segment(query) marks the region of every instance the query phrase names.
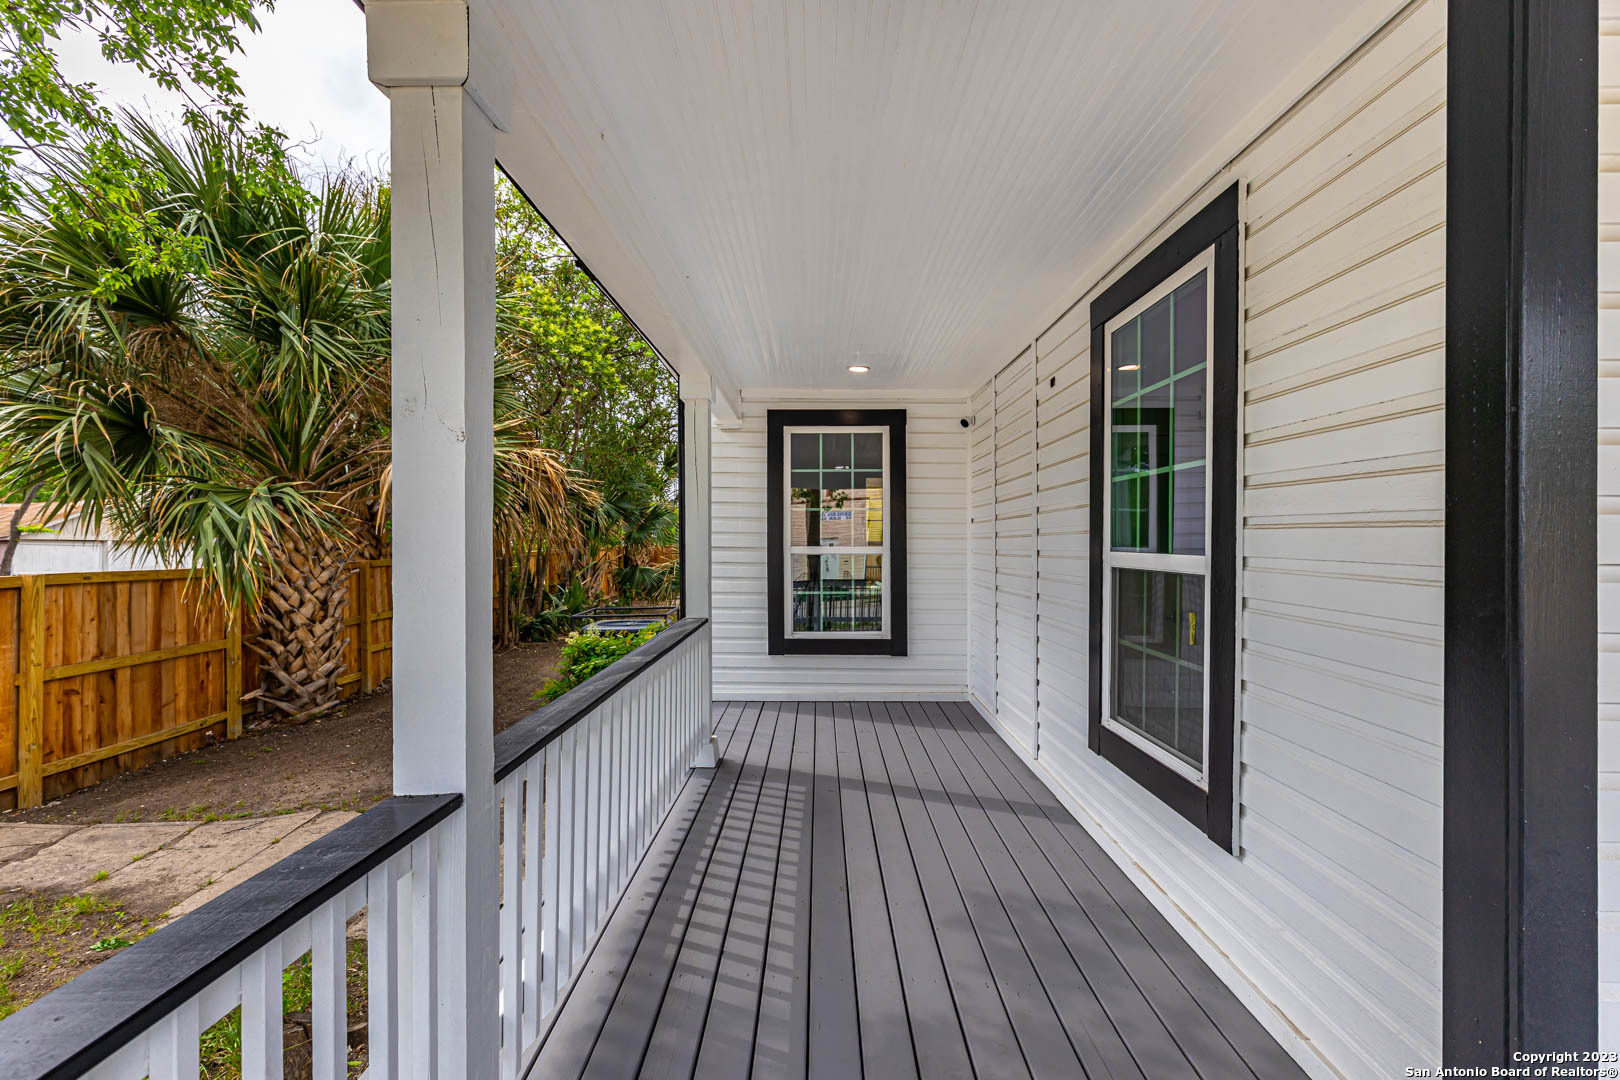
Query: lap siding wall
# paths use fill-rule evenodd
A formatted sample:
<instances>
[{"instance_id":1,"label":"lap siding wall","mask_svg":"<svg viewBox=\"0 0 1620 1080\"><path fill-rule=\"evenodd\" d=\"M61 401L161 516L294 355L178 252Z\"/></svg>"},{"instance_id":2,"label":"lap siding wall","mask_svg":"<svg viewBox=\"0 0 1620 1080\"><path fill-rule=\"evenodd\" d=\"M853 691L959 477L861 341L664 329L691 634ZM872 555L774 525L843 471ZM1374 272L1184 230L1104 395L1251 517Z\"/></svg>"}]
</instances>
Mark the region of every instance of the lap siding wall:
<instances>
[{"instance_id":1,"label":"lap siding wall","mask_svg":"<svg viewBox=\"0 0 1620 1080\"><path fill-rule=\"evenodd\" d=\"M967 689L967 510L963 479L969 432L960 425L966 406L962 401L794 400L749 403L747 417L738 428L714 430L712 448L714 687L718 699L855 700L896 696L962 697ZM907 526L908 656L772 656L767 653L765 458L766 454L766 410L773 408L904 408L907 412Z\"/></svg>"},{"instance_id":2,"label":"lap siding wall","mask_svg":"<svg viewBox=\"0 0 1620 1080\"><path fill-rule=\"evenodd\" d=\"M1600 1047L1620 1049L1620 0L1601 0L1599 33L1599 200L1597 229L1599 250L1599 476L1598 480L1599 600L1599 913Z\"/></svg>"},{"instance_id":3,"label":"lap siding wall","mask_svg":"<svg viewBox=\"0 0 1620 1080\"><path fill-rule=\"evenodd\" d=\"M1235 160L1169 223L1141 222L1128 266L1236 178L1246 182L1243 302L1239 855L1232 858L1087 747L1089 302L1106 280L1036 339L1033 366L1012 365L973 397L980 428L1002 422L996 403L1017 399L1008 372L1033 386L1035 417L1035 656L1009 657L1001 613L1032 602L1002 570L1001 516L988 529L978 512L1001 505L998 442L976 436L968 467L972 502L972 696L1014 746L1038 745L1038 766L1195 943L1314 1074L1373 1078L1436 1059L1440 1032L1442 597L1444 431L1445 2L1411 3L1263 133L1232 132ZM1008 700L1034 701L1038 728L1032 735L1009 714ZM1004 361L1026 345L1009 341ZM996 679L981 675L993 655Z\"/></svg>"}]
</instances>

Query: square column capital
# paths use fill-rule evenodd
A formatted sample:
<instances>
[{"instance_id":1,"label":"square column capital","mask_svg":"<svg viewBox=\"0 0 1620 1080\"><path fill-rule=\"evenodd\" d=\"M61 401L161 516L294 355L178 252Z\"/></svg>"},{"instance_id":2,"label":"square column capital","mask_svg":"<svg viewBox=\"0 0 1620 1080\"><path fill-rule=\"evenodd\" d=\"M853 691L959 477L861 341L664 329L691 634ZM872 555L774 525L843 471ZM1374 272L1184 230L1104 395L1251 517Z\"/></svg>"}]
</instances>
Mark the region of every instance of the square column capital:
<instances>
[{"instance_id":1,"label":"square column capital","mask_svg":"<svg viewBox=\"0 0 1620 1080\"><path fill-rule=\"evenodd\" d=\"M470 48L469 13L465 0L368 0L365 7L369 80L385 90L402 86L462 86L468 81Z\"/></svg>"},{"instance_id":2,"label":"square column capital","mask_svg":"<svg viewBox=\"0 0 1620 1080\"><path fill-rule=\"evenodd\" d=\"M712 379L705 373L681 373L679 383L679 395L684 402L694 402L698 401L709 402L714 399L714 389Z\"/></svg>"}]
</instances>

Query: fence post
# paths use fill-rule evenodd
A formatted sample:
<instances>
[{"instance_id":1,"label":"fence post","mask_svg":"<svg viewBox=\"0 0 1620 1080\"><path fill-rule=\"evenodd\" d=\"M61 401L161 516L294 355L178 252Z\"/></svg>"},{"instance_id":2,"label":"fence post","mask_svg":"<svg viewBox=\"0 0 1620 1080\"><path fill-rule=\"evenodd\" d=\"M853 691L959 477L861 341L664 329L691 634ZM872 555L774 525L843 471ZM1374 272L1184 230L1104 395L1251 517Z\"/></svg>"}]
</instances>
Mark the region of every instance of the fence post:
<instances>
[{"instance_id":1,"label":"fence post","mask_svg":"<svg viewBox=\"0 0 1620 1080\"><path fill-rule=\"evenodd\" d=\"M235 607L230 607L226 613L228 622L226 651L226 739L236 739L241 735L243 726L243 712L242 699L243 691L241 611Z\"/></svg>"},{"instance_id":2,"label":"fence post","mask_svg":"<svg viewBox=\"0 0 1620 1080\"><path fill-rule=\"evenodd\" d=\"M41 805L43 801L43 693L45 648L44 587L42 578L37 575L23 575L20 597L20 646L19 653L21 680L19 685L18 772L17 805L19 809Z\"/></svg>"},{"instance_id":3,"label":"fence post","mask_svg":"<svg viewBox=\"0 0 1620 1080\"><path fill-rule=\"evenodd\" d=\"M362 693L369 694L375 689L371 649L372 641L372 618L370 598L374 560L367 559L360 562L357 608L359 620L357 627L358 645L357 649L360 668Z\"/></svg>"}]
</instances>

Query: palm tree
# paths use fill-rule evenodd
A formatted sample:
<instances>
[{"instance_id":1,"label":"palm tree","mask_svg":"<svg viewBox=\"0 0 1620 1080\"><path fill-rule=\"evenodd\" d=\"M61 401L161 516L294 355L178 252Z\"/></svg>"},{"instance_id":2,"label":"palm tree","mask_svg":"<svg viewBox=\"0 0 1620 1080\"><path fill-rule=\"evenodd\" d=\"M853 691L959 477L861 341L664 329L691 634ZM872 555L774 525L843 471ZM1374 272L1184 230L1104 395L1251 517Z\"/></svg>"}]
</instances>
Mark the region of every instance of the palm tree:
<instances>
[{"instance_id":1,"label":"palm tree","mask_svg":"<svg viewBox=\"0 0 1620 1080\"><path fill-rule=\"evenodd\" d=\"M315 715L338 700L349 564L386 548L388 521L390 288L388 191L366 178L335 174L310 187L280 156L223 128L200 127L172 136L129 116L132 183L112 193L98 162L79 152L55 155L23 213L0 222L0 444L12 449L0 471L0 486L20 491L42 480L54 506L78 504L94 526L106 518L133 546L176 562L191 562L224 599L257 619L265 683L253 694L295 720ZM518 527L576 544L579 528L564 508L591 493L502 410L497 392L497 532ZM136 210L142 230L107 227L109 196Z\"/></svg>"},{"instance_id":2,"label":"palm tree","mask_svg":"<svg viewBox=\"0 0 1620 1080\"><path fill-rule=\"evenodd\" d=\"M623 598L663 602L675 600L678 592L679 524L675 505L644 483L634 483L603 494L585 541L591 555L584 582L589 593L610 602Z\"/></svg>"}]
</instances>

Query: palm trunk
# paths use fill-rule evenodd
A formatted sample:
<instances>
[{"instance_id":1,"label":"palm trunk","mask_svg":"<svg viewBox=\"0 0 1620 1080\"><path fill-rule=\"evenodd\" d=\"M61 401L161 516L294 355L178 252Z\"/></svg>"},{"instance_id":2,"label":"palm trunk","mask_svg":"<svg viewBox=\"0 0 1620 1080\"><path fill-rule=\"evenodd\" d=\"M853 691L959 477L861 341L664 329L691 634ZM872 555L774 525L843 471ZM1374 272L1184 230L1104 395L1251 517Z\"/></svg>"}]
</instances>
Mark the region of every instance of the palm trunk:
<instances>
[{"instance_id":1,"label":"palm trunk","mask_svg":"<svg viewBox=\"0 0 1620 1080\"><path fill-rule=\"evenodd\" d=\"M348 613L349 554L341 544L323 537L308 541L291 540L269 574L259 614L260 634L250 645L262 658L263 686L253 695L284 713L290 719L299 723L330 709L341 698L339 680L345 671L345 619Z\"/></svg>"},{"instance_id":2,"label":"palm trunk","mask_svg":"<svg viewBox=\"0 0 1620 1080\"><path fill-rule=\"evenodd\" d=\"M40 491L43 481L35 483L26 493L12 516L3 552L0 556L0 576L11 576L14 556L22 535L22 522L28 510Z\"/></svg>"}]
</instances>

